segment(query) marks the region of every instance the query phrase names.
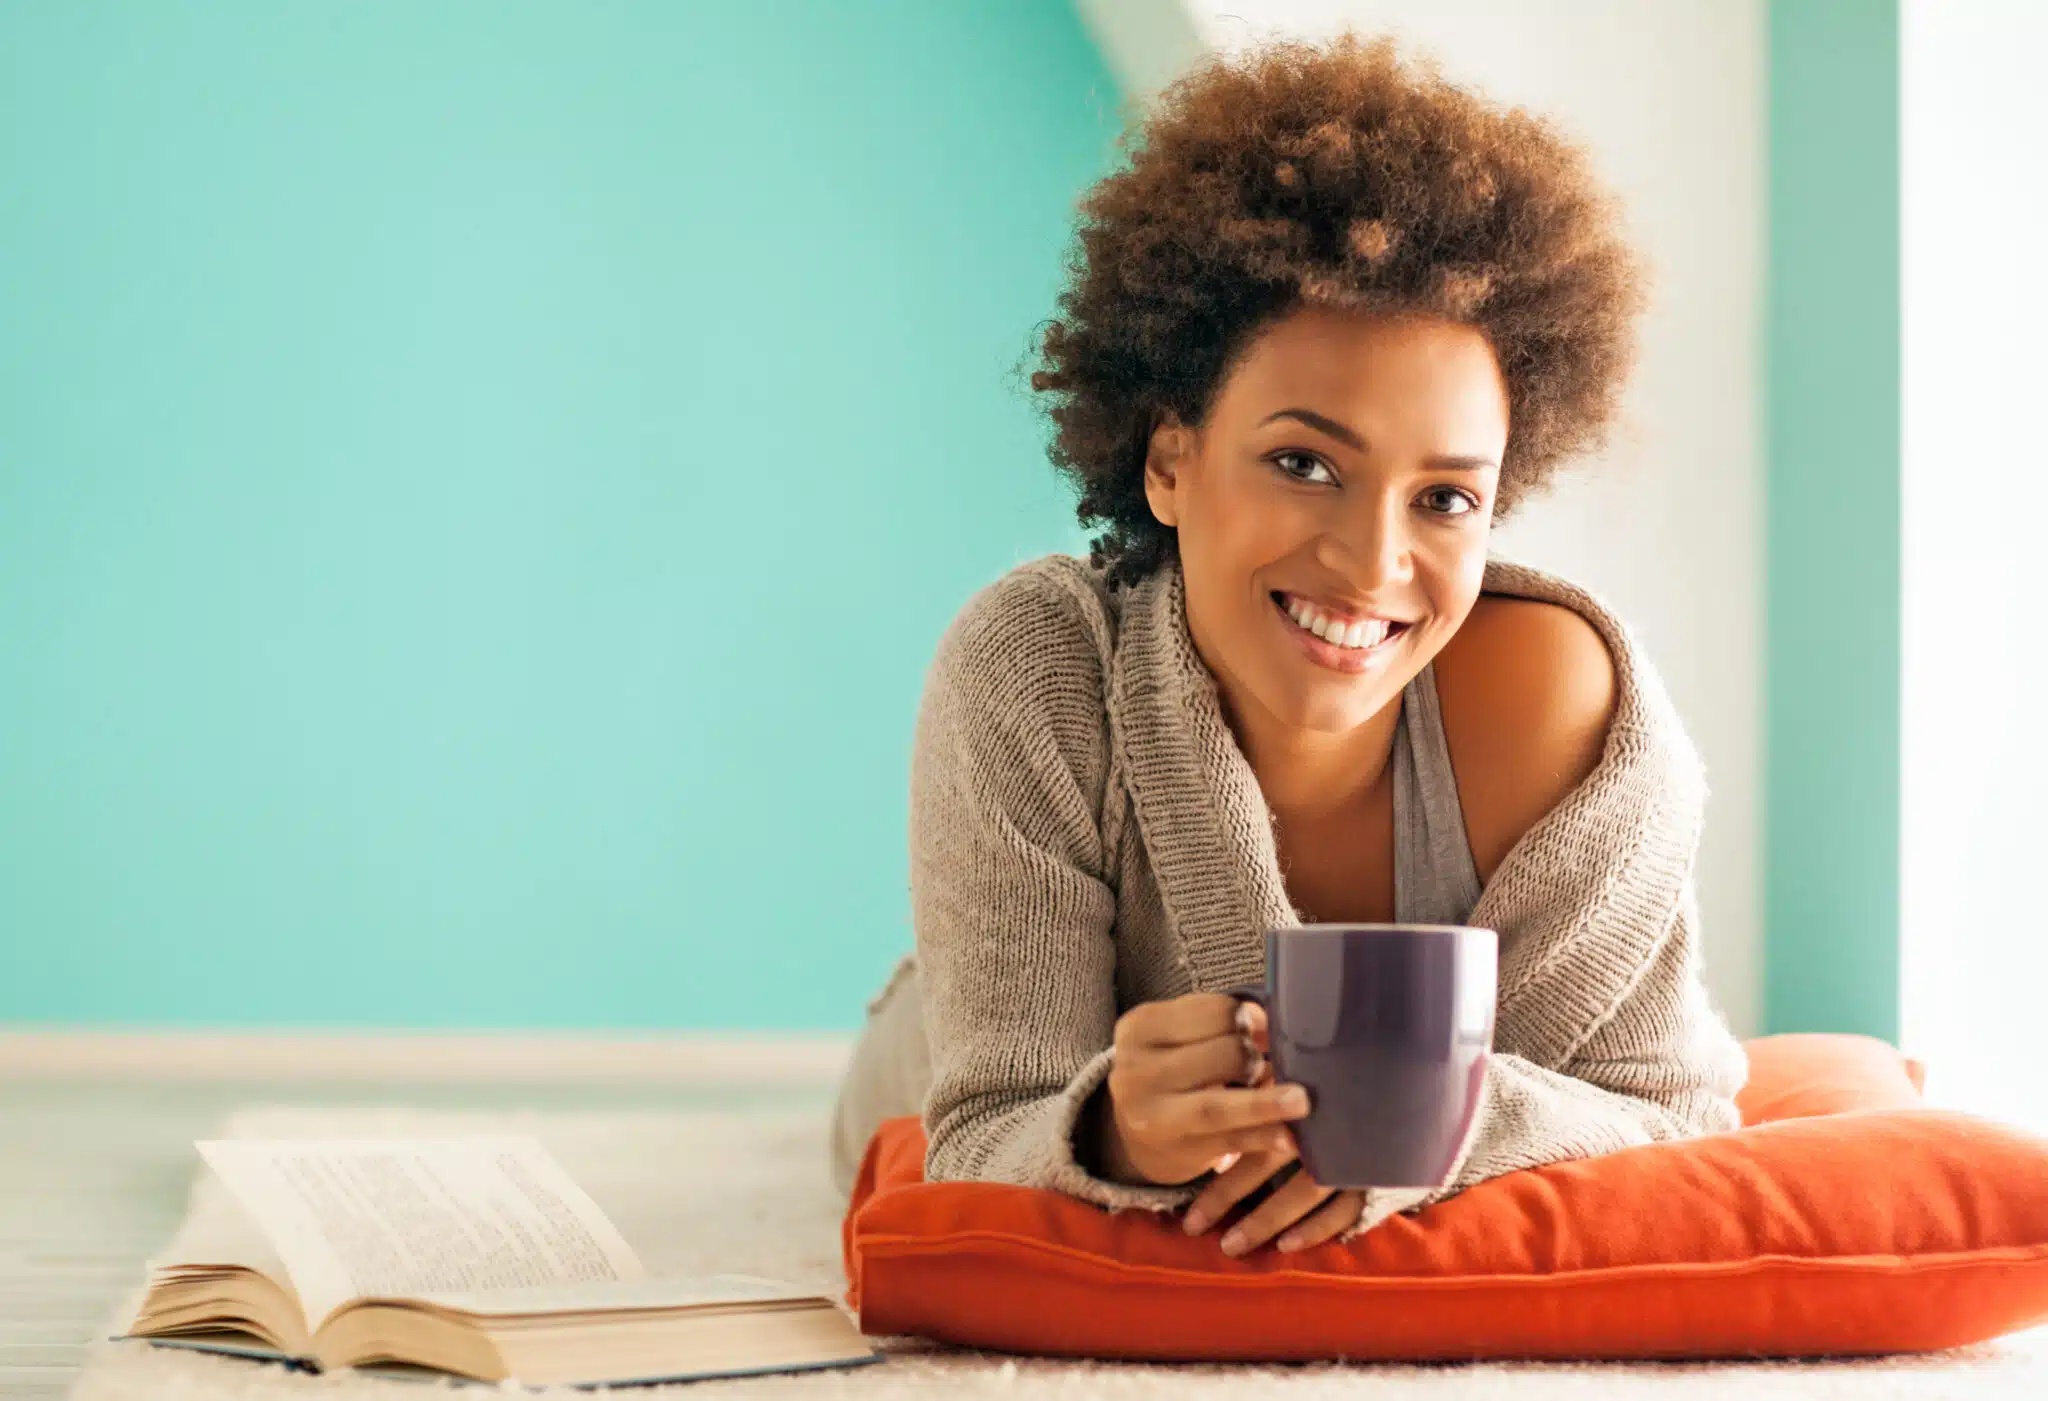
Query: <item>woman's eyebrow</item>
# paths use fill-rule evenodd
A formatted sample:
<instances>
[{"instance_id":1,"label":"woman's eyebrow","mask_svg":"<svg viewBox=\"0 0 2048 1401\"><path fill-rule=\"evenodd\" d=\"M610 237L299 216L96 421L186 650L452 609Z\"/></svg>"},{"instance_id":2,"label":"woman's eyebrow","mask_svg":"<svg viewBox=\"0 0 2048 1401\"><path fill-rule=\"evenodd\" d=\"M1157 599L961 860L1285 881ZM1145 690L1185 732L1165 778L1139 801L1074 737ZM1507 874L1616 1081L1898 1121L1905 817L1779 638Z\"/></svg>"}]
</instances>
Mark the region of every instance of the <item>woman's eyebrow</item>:
<instances>
[{"instance_id":1,"label":"woman's eyebrow","mask_svg":"<svg viewBox=\"0 0 2048 1401\"><path fill-rule=\"evenodd\" d=\"M1353 430L1335 420L1307 408L1286 408L1267 416L1258 426L1283 418L1294 418L1344 443L1356 451L1364 452L1368 449L1364 438Z\"/></svg>"},{"instance_id":2,"label":"woman's eyebrow","mask_svg":"<svg viewBox=\"0 0 2048 1401\"><path fill-rule=\"evenodd\" d=\"M1285 417L1296 419L1347 445L1357 452L1369 451L1364 437L1342 423L1307 408L1288 408L1277 411L1261 421L1258 427ZM1436 470L1464 470L1477 471L1498 467L1497 462L1483 456L1461 455L1438 455L1427 459L1426 465Z\"/></svg>"}]
</instances>

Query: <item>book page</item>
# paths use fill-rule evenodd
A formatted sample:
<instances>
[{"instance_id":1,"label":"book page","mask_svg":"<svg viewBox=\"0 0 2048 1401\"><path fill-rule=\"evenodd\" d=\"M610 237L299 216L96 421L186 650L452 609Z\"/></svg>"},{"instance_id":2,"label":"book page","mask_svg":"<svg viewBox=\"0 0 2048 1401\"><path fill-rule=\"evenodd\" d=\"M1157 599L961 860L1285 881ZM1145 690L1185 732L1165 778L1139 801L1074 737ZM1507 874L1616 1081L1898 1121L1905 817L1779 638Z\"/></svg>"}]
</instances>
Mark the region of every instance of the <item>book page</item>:
<instances>
[{"instance_id":1,"label":"book page","mask_svg":"<svg viewBox=\"0 0 2048 1401\"><path fill-rule=\"evenodd\" d=\"M462 1313L493 1317L644 1310L668 1311L710 1307L815 1300L830 1305L817 1291L754 1276L728 1275L664 1276L630 1280L531 1286L485 1291L439 1291L413 1296L424 1302Z\"/></svg>"},{"instance_id":2,"label":"book page","mask_svg":"<svg viewBox=\"0 0 2048 1401\"><path fill-rule=\"evenodd\" d=\"M288 1277L274 1247L222 1182L209 1172L196 1177L185 1215L172 1239L146 1261L151 1270L190 1272L190 1268L240 1266L266 1276L282 1288L288 1287Z\"/></svg>"},{"instance_id":3,"label":"book page","mask_svg":"<svg viewBox=\"0 0 2048 1401\"><path fill-rule=\"evenodd\" d=\"M314 1331L342 1303L359 1296L407 1297L425 1293L484 1291L507 1287L645 1278L645 1269L612 1224L535 1138L524 1136L467 1136L430 1139L204 1140L194 1145L275 1247Z\"/></svg>"}]
</instances>

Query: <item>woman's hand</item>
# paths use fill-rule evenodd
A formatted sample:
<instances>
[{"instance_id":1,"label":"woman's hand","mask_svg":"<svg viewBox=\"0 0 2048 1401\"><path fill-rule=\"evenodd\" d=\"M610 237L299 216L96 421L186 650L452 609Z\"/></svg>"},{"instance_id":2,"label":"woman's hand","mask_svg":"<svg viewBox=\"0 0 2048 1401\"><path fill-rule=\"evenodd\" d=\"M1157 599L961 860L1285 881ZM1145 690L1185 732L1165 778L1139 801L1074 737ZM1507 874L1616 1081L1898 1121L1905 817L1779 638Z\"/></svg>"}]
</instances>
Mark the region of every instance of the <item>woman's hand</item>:
<instances>
[{"instance_id":1,"label":"woman's hand","mask_svg":"<svg viewBox=\"0 0 2048 1401\"><path fill-rule=\"evenodd\" d=\"M1221 994L1189 994L1175 999L1137 1004L1119 1018L1114 1035L1115 1052L1100 1126L1104 1164L1111 1177L1159 1185L1181 1185L1214 1168L1220 1171L1257 1154L1294 1154L1293 1139L1284 1124L1307 1115L1310 1105L1303 1086L1247 1083L1265 1078L1262 1012Z\"/></svg>"},{"instance_id":2,"label":"woman's hand","mask_svg":"<svg viewBox=\"0 0 2048 1401\"><path fill-rule=\"evenodd\" d=\"M1361 1217L1365 1198L1357 1191L1333 1191L1317 1184L1299 1164L1291 1134L1285 1149L1246 1154L1215 1179L1188 1208L1182 1224L1191 1236L1207 1230L1264 1183L1279 1178L1271 1193L1223 1236L1221 1247L1225 1255L1241 1256L1278 1235L1277 1248L1285 1253L1322 1243L1355 1225Z\"/></svg>"},{"instance_id":3,"label":"woman's hand","mask_svg":"<svg viewBox=\"0 0 2048 1401\"><path fill-rule=\"evenodd\" d=\"M1362 1216L1364 1195L1356 1191L1333 1191L1316 1184L1299 1162L1297 1144L1290 1132L1266 1150L1230 1158L1216 1165L1217 1176L1187 1209L1182 1225L1191 1236L1207 1230L1269 1181L1273 1186L1266 1197L1224 1235L1221 1245L1225 1255L1241 1256L1278 1235L1277 1249L1287 1252L1319 1244L1352 1227ZM1247 1043L1260 1057L1250 1079L1257 1085L1271 1074L1263 1057L1269 1045L1265 1011L1256 1004L1244 1004L1238 1008L1238 1025Z\"/></svg>"}]
</instances>

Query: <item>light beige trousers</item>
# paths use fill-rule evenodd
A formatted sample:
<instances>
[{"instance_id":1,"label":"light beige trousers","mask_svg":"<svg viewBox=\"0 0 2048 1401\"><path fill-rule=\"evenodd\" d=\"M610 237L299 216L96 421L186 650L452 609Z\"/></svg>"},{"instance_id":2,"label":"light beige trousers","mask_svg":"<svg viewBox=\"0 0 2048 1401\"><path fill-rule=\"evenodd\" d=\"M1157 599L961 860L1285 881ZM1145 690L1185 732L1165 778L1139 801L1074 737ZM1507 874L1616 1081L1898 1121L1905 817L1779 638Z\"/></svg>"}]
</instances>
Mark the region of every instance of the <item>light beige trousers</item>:
<instances>
[{"instance_id":1,"label":"light beige trousers","mask_svg":"<svg viewBox=\"0 0 2048 1401\"><path fill-rule=\"evenodd\" d=\"M834 1184L843 1199L850 1194L864 1151L877 1128L886 1118L922 1114L931 1081L930 1057L923 1018L920 983L913 956L902 959L881 993L868 1004L867 1019L837 1093L830 1130L830 1165Z\"/></svg>"}]
</instances>

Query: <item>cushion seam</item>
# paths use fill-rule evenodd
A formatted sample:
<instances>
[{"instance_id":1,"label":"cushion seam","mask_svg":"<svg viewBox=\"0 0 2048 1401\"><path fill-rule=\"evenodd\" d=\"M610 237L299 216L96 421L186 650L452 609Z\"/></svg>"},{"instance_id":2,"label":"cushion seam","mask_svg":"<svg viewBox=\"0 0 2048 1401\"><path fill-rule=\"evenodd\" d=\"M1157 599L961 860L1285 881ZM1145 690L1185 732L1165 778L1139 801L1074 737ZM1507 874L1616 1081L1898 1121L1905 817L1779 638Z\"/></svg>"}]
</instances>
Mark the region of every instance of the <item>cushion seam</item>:
<instances>
[{"instance_id":1,"label":"cushion seam","mask_svg":"<svg viewBox=\"0 0 2048 1401\"><path fill-rule=\"evenodd\" d=\"M1776 1268L1841 1270L1858 1273L1895 1272L1931 1272L1991 1264L2021 1265L2048 1264L2048 1243L1905 1255L1871 1253L1809 1256L1767 1253L1730 1260L1603 1266L1543 1273L1489 1273L1428 1275L1343 1274L1294 1269L1249 1273L1218 1274L1173 1266L1137 1264L1108 1260L1099 1255L994 1232L954 1232L935 1237L894 1235L856 1236L856 1252L866 1257L897 1257L957 1252L963 1244L992 1244L1120 1275L1139 1275L1177 1282L1230 1287L1282 1284L1345 1288L1463 1288L1512 1282L1525 1285L1556 1285L1621 1278L1680 1274L1721 1275Z\"/></svg>"}]
</instances>

